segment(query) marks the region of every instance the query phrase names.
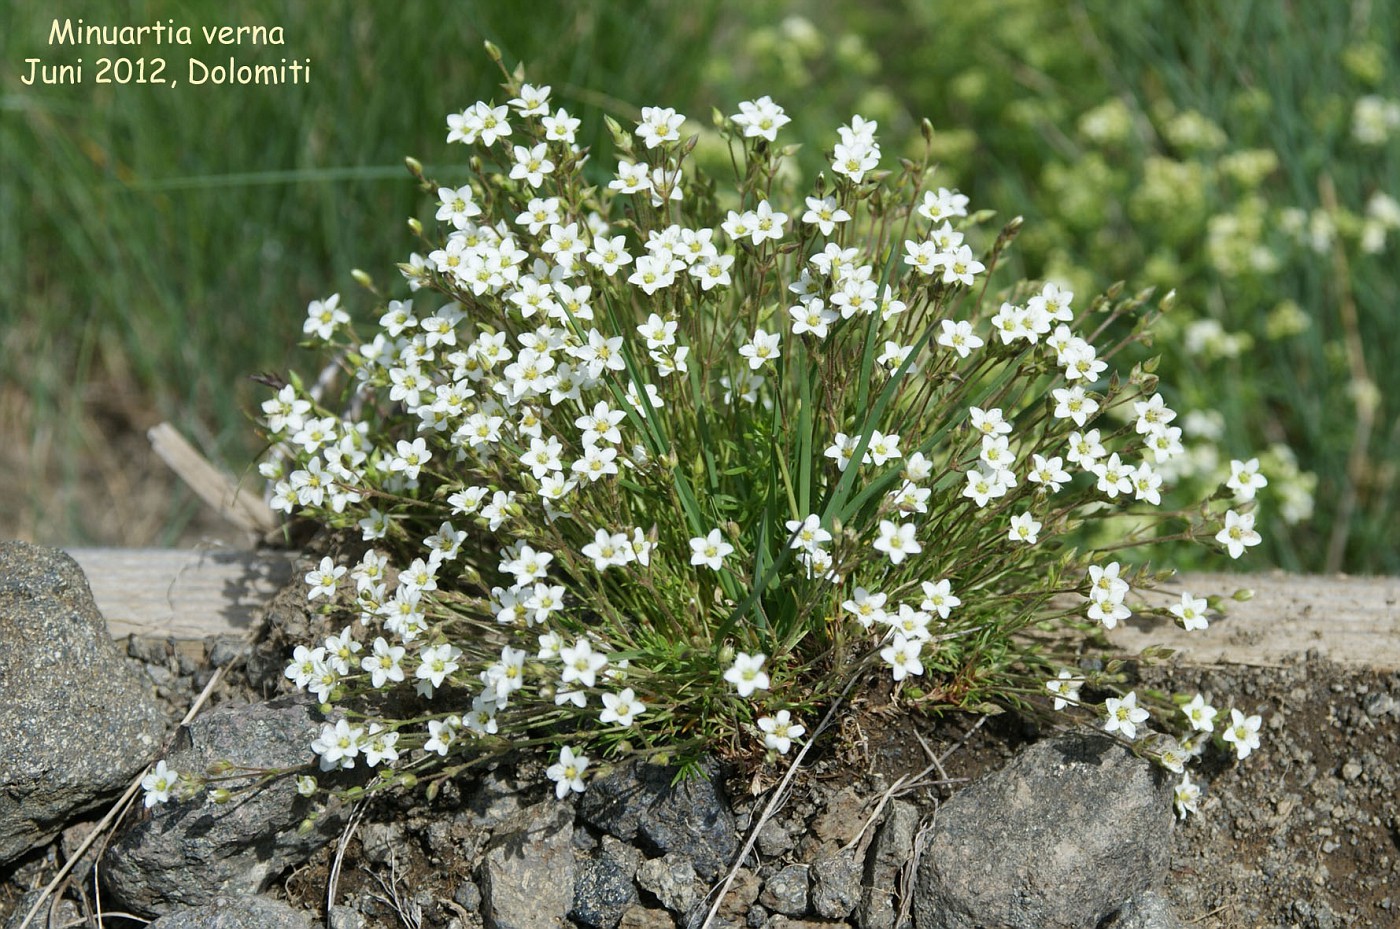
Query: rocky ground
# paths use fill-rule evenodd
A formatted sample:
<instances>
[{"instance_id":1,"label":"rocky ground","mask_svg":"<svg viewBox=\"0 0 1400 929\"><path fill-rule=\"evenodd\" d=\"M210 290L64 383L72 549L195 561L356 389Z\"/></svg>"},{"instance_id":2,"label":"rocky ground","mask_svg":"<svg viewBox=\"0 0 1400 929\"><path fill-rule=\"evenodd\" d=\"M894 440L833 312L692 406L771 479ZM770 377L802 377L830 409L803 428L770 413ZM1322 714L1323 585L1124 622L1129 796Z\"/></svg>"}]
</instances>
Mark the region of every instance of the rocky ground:
<instances>
[{"instance_id":1,"label":"rocky ground","mask_svg":"<svg viewBox=\"0 0 1400 929\"><path fill-rule=\"evenodd\" d=\"M595 782L571 810L561 811L536 761L524 760L450 783L429 802L420 795L389 798L339 812L330 841L304 861L279 872L265 893L336 929L479 927L487 910L494 926L536 929L528 914L556 910L589 929L661 929L684 925L765 808L772 784L726 781L719 771L673 798L663 777L619 771L617 784ZM1335 927L1400 926L1400 674L1348 669L1304 656L1283 668L1152 668L1143 671L1143 685L1204 694L1265 716L1264 745L1243 764L1217 757L1203 772L1208 787L1198 815L1170 829L1169 864L1160 896L1140 897L1140 914L1120 913L1114 926L1173 926L1164 906L1192 926ZM957 793L1051 736L1012 716L925 718L899 713L877 699L856 698L842 725L812 752L776 815L762 830L719 911L725 925L780 929L813 922L896 929L912 916L914 875L891 849L934 841L929 825L955 819ZM314 621L289 600L280 607L277 635L251 655L233 641L211 641L197 658L168 643L126 641L123 660L155 693L168 725L177 722L218 665L232 670L212 695L205 716L260 701L282 648L309 632ZM21 899L47 881L103 811L98 808L53 841L0 869L0 925L17 926ZM92 890L91 866L82 866L55 915L57 926L103 906ZM649 821L636 821L636 798L649 798ZM140 925L108 915L107 926ZM870 897L871 885L900 892ZM975 813L966 829L983 831ZM1006 824L986 821L988 834ZM270 914L255 925L277 924Z\"/></svg>"}]
</instances>

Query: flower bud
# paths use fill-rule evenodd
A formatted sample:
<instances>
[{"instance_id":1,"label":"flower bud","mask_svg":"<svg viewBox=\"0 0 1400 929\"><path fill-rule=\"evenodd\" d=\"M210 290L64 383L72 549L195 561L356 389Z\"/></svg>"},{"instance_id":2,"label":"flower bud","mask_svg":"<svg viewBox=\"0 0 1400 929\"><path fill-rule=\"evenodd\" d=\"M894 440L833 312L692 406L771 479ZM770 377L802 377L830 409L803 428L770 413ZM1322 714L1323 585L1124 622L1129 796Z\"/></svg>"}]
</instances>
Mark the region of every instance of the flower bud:
<instances>
[{"instance_id":1,"label":"flower bud","mask_svg":"<svg viewBox=\"0 0 1400 929\"><path fill-rule=\"evenodd\" d=\"M1255 595L1254 590L1249 588L1242 588L1236 590L1231 598L1238 602L1246 602L1253 599Z\"/></svg>"},{"instance_id":2,"label":"flower bud","mask_svg":"<svg viewBox=\"0 0 1400 929\"><path fill-rule=\"evenodd\" d=\"M224 788L216 788L210 792L209 799L216 804L222 804L226 803L231 799L231 795L230 791Z\"/></svg>"},{"instance_id":3,"label":"flower bud","mask_svg":"<svg viewBox=\"0 0 1400 929\"><path fill-rule=\"evenodd\" d=\"M307 775L297 777L296 782L297 793L304 797L310 797L317 791L318 787L317 779L313 776Z\"/></svg>"}]
</instances>

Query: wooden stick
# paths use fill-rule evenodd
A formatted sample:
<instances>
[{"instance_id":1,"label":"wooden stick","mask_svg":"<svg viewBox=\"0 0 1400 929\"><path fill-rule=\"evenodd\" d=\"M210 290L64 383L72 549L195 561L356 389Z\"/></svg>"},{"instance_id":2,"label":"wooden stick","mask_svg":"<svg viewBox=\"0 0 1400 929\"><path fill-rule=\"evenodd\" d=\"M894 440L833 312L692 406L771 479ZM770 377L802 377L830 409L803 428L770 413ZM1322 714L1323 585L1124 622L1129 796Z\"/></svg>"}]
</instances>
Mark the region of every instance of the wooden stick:
<instances>
[{"instance_id":1,"label":"wooden stick","mask_svg":"<svg viewBox=\"0 0 1400 929\"><path fill-rule=\"evenodd\" d=\"M211 463L167 421L150 429L147 435L154 451L200 498L230 523L257 538L275 528L277 521L275 514L256 492L240 486L234 478Z\"/></svg>"}]
</instances>

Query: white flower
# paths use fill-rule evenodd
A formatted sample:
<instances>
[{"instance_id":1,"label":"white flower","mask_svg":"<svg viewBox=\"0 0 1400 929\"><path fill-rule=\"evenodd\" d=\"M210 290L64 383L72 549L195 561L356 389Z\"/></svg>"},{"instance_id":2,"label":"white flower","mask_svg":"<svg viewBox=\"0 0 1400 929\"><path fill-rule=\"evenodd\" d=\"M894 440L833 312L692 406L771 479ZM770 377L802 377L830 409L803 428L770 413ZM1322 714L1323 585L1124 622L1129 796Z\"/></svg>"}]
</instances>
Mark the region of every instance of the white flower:
<instances>
[{"instance_id":1,"label":"white flower","mask_svg":"<svg viewBox=\"0 0 1400 929\"><path fill-rule=\"evenodd\" d=\"M1224 741L1232 744L1239 759L1243 759L1260 746L1259 732L1262 722L1260 715L1251 715L1247 717L1237 709L1231 709L1231 722L1221 736Z\"/></svg>"},{"instance_id":2,"label":"white flower","mask_svg":"<svg viewBox=\"0 0 1400 929\"><path fill-rule=\"evenodd\" d=\"M1008 540L1024 542L1028 544L1035 544L1038 540L1038 534L1043 524L1035 520L1029 511L1012 517Z\"/></svg>"},{"instance_id":3,"label":"white flower","mask_svg":"<svg viewBox=\"0 0 1400 929\"><path fill-rule=\"evenodd\" d=\"M1255 517L1253 513L1240 514L1233 510L1227 510L1224 528L1215 536L1216 541L1226 546L1231 557L1236 559L1243 555L1247 547L1258 545L1262 540L1261 535L1253 529Z\"/></svg>"},{"instance_id":4,"label":"white flower","mask_svg":"<svg viewBox=\"0 0 1400 929\"><path fill-rule=\"evenodd\" d=\"M587 688L595 687L597 673L607 665L607 658L602 654L594 652L588 639L583 638L576 641L572 647L559 648L559 656L562 662L561 681L567 684L576 682Z\"/></svg>"},{"instance_id":5,"label":"white flower","mask_svg":"<svg viewBox=\"0 0 1400 929\"><path fill-rule=\"evenodd\" d=\"M967 216L969 197L943 187L935 191L925 191L922 203L918 207L918 214L931 221L938 222L951 218Z\"/></svg>"},{"instance_id":6,"label":"white flower","mask_svg":"<svg viewBox=\"0 0 1400 929\"><path fill-rule=\"evenodd\" d=\"M1189 773L1183 773L1181 782L1174 789L1174 804L1179 818L1185 820L1187 813L1198 813L1198 804L1201 794L1201 787L1191 781Z\"/></svg>"},{"instance_id":7,"label":"white flower","mask_svg":"<svg viewBox=\"0 0 1400 929\"><path fill-rule=\"evenodd\" d=\"M973 333L970 322L963 320L959 321L943 320L939 322L942 331L937 337L938 344L956 350L961 358L965 358L969 355L970 351L984 345L984 341Z\"/></svg>"},{"instance_id":8,"label":"white flower","mask_svg":"<svg viewBox=\"0 0 1400 929\"><path fill-rule=\"evenodd\" d=\"M856 619L864 628L869 629L877 622L883 622L887 615L883 608L887 600L887 595L883 593L871 593L862 587L858 587L853 591L852 598L842 602L842 608L854 615Z\"/></svg>"},{"instance_id":9,"label":"white flower","mask_svg":"<svg viewBox=\"0 0 1400 929\"><path fill-rule=\"evenodd\" d=\"M617 694L606 693L601 696L605 708L600 715L599 721L604 724L614 722L623 727L631 727L636 717L646 712L646 705L636 698L633 688L626 688Z\"/></svg>"},{"instance_id":10,"label":"white flower","mask_svg":"<svg viewBox=\"0 0 1400 929\"><path fill-rule=\"evenodd\" d=\"M703 565L717 571L722 568L724 558L735 551L734 546L724 540L721 530L715 527L707 536L690 538L689 542L691 553L690 565Z\"/></svg>"},{"instance_id":11,"label":"white flower","mask_svg":"<svg viewBox=\"0 0 1400 929\"><path fill-rule=\"evenodd\" d=\"M774 212L768 200L763 200L753 214L751 238L754 245L759 245L766 239L778 240L782 238L785 224L788 218L786 213Z\"/></svg>"},{"instance_id":12,"label":"white flower","mask_svg":"<svg viewBox=\"0 0 1400 929\"><path fill-rule=\"evenodd\" d=\"M802 222L817 225L822 235L829 236L833 233L836 224L849 221L852 217L847 211L839 207L837 200L833 197L828 197L821 199L814 197L806 197L807 210L802 217Z\"/></svg>"},{"instance_id":13,"label":"white flower","mask_svg":"<svg viewBox=\"0 0 1400 929\"><path fill-rule=\"evenodd\" d=\"M922 552L922 547L915 537L916 527L911 523L897 524L888 520L880 520L879 536L872 545L876 550L885 553L892 564L900 564L907 556Z\"/></svg>"},{"instance_id":14,"label":"white flower","mask_svg":"<svg viewBox=\"0 0 1400 929\"><path fill-rule=\"evenodd\" d=\"M1082 428L1099 409L1099 404L1092 398L1088 396L1082 387L1077 386L1070 388L1056 388L1051 392L1057 404L1053 412L1054 417L1061 419L1071 419Z\"/></svg>"},{"instance_id":15,"label":"white flower","mask_svg":"<svg viewBox=\"0 0 1400 929\"><path fill-rule=\"evenodd\" d=\"M768 674L761 670L767 656L761 653L752 655L742 652L735 654L734 664L723 675L724 680L734 685L739 696L745 698L749 697L755 690L769 690L770 680Z\"/></svg>"},{"instance_id":16,"label":"white flower","mask_svg":"<svg viewBox=\"0 0 1400 929\"><path fill-rule=\"evenodd\" d=\"M162 758L156 765L142 780L141 785L145 793L144 800L144 807L149 808L169 800L171 791L176 787L181 776L179 772L168 768L166 762Z\"/></svg>"},{"instance_id":17,"label":"white flower","mask_svg":"<svg viewBox=\"0 0 1400 929\"><path fill-rule=\"evenodd\" d=\"M637 135L645 142L648 150L664 144L677 142L680 138L679 129L686 119L683 115L677 114L674 108L642 107L642 119L638 123Z\"/></svg>"},{"instance_id":18,"label":"white flower","mask_svg":"<svg viewBox=\"0 0 1400 929\"><path fill-rule=\"evenodd\" d=\"M1255 499L1256 491L1268 485L1268 479L1259 472L1259 458L1252 458L1247 461L1232 460L1230 464L1231 470L1231 475L1226 484L1234 492L1236 500L1241 502Z\"/></svg>"},{"instance_id":19,"label":"white flower","mask_svg":"<svg viewBox=\"0 0 1400 929\"><path fill-rule=\"evenodd\" d=\"M1193 699L1181 707L1181 711L1185 715L1193 730L1204 732L1214 732L1214 719L1217 714L1217 709L1206 703L1202 694L1196 694Z\"/></svg>"},{"instance_id":20,"label":"white flower","mask_svg":"<svg viewBox=\"0 0 1400 929\"><path fill-rule=\"evenodd\" d=\"M1121 732L1123 736L1131 740L1136 738L1138 725L1148 720L1150 715L1147 710L1137 706L1136 692L1130 692L1121 699L1110 697L1105 700L1106 721L1103 729L1108 732Z\"/></svg>"},{"instance_id":21,"label":"white flower","mask_svg":"<svg viewBox=\"0 0 1400 929\"><path fill-rule=\"evenodd\" d=\"M561 800L571 792L580 793L585 790L583 775L590 762L589 758L581 754L576 754L572 748L568 746L561 748L558 762L548 768L545 775L556 784L556 798Z\"/></svg>"},{"instance_id":22,"label":"white flower","mask_svg":"<svg viewBox=\"0 0 1400 929\"><path fill-rule=\"evenodd\" d=\"M457 661L462 655L460 650L448 643L421 649L419 655L420 663L416 673L417 678L430 681L434 688L441 687L446 677L460 667Z\"/></svg>"},{"instance_id":23,"label":"white flower","mask_svg":"<svg viewBox=\"0 0 1400 929\"><path fill-rule=\"evenodd\" d=\"M305 576L305 582L310 588L307 595L308 601L324 596L328 599L333 599L336 593L339 581L348 571L347 567L335 564L329 556L324 556L321 561L318 568L314 569Z\"/></svg>"},{"instance_id":24,"label":"white flower","mask_svg":"<svg viewBox=\"0 0 1400 929\"><path fill-rule=\"evenodd\" d=\"M434 752L442 756L446 756L457 737L461 723L460 717L452 715L442 720L433 719L428 722L428 726L430 738L426 741L423 747L425 751Z\"/></svg>"},{"instance_id":25,"label":"white flower","mask_svg":"<svg viewBox=\"0 0 1400 929\"><path fill-rule=\"evenodd\" d=\"M1162 397L1159 393L1154 395L1146 402L1134 402L1133 406L1137 419L1135 426L1136 430L1139 434L1149 434L1156 426L1164 426L1171 422L1176 417L1176 413L1166 406Z\"/></svg>"},{"instance_id":26,"label":"white flower","mask_svg":"<svg viewBox=\"0 0 1400 929\"><path fill-rule=\"evenodd\" d=\"M337 327L350 323L350 316L339 305L339 294L335 294L323 301L312 301L308 306L303 332L309 335L313 334L321 340L330 340Z\"/></svg>"},{"instance_id":27,"label":"white flower","mask_svg":"<svg viewBox=\"0 0 1400 929\"><path fill-rule=\"evenodd\" d=\"M817 549L824 543L832 540L832 534L821 526L821 517L817 514L811 514L802 520L788 520L785 524L787 531L793 535L789 547L810 551Z\"/></svg>"},{"instance_id":28,"label":"white flower","mask_svg":"<svg viewBox=\"0 0 1400 929\"><path fill-rule=\"evenodd\" d=\"M595 569L601 572L612 566L623 566L634 560L636 556L627 533L611 533L605 528L596 529L594 541L583 547L581 552L585 557L593 559Z\"/></svg>"},{"instance_id":29,"label":"white flower","mask_svg":"<svg viewBox=\"0 0 1400 929\"><path fill-rule=\"evenodd\" d=\"M806 732L804 727L792 721L789 710L783 709L772 717L764 716L757 719L757 725L764 733L764 743L766 747L781 754L787 754L791 747L792 740L799 738Z\"/></svg>"},{"instance_id":30,"label":"white flower","mask_svg":"<svg viewBox=\"0 0 1400 929\"><path fill-rule=\"evenodd\" d=\"M739 350L739 354L747 359L751 370L757 370L766 362L781 356L780 342L781 338L780 333L769 334L766 330L759 328L755 332L751 341L742 346Z\"/></svg>"},{"instance_id":31,"label":"white flower","mask_svg":"<svg viewBox=\"0 0 1400 929\"><path fill-rule=\"evenodd\" d=\"M920 658L923 642L919 640L910 641L897 632L888 646L881 650L880 657L891 667L893 680L898 682L911 675L916 676L922 675L924 669Z\"/></svg>"},{"instance_id":32,"label":"white flower","mask_svg":"<svg viewBox=\"0 0 1400 929\"><path fill-rule=\"evenodd\" d=\"M404 673L400 663L406 652L403 646L392 646L381 636L376 638L372 646L372 654L361 660L361 669L370 673L372 686L377 689L383 687L389 682L403 682Z\"/></svg>"},{"instance_id":33,"label":"white flower","mask_svg":"<svg viewBox=\"0 0 1400 929\"><path fill-rule=\"evenodd\" d=\"M1053 708L1057 711L1061 710L1066 706L1078 703L1080 690L1085 680L1067 669L1062 669L1056 678L1046 682L1046 688L1054 697Z\"/></svg>"},{"instance_id":34,"label":"white flower","mask_svg":"<svg viewBox=\"0 0 1400 929\"><path fill-rule=\"evenodd\" d=\"M319 766L322 771L330 771L339 768L352 769L361 750L364 731L362 727L353 727L344 719L340 719L335 724L325 723L318 738L312 742L311 749L320 757Z\"/></svg>"},{"instance_id":35,"label":"white flower","mask_svg":"<svg viewBox=\"0 0 1400 929\"><path fill-rule=\"evenodd\" d=\"M1071 475L1063 469L1063 459L1058 456L1053 456L1047 459L1039 454L1033 454L1033 466L1027 477L1029 481L1040 484L1054 492L1060 491L1063 484L1071 481Z\"/></svg>"},{"instance_id":36,"label":"white flower","mask_svg":"<svg viewBox=\"0 0 1400 929\"><path fill-rule=\"evenodd\" d=\"M763 138L770 142L776 141L776 132L783 126L790 122L790 118L785 115L782 107L773 102L771 98L766 95L754 101L746 101L739 104L740 113L732 115L730 119L734 124L743 128L745 137L754 137Z\"/></svg>"},{"instance_id":37,"label":"white flower","mask_svg":"<svg viewBox=\"0 0 1400 929\"><path fill-rule=\"evenodd\" d=\"M948 619L951 610L962 604L961 599L951 593L951 583L949 579L941 579L936 582L925 581L920 584L925 598L921 604L921 609L932 612L936 612L941 619Z\"/></svg>"},{"instance_id":38,"label":"white flower","mask_svg":"<svg viewBox=\"0 0 1400 929\"><path fill-rule=\"evenodd\" d=\"M1115 498L1121 493L1126 494L1132 492L1133 488L1132 471L1125 466L1117 453L1113 453L1106 462L1097 463L1090 469L1098 476L1097 489L1105 494L1111 499Z\"/></svg>"},{"instance_id":39,"label":"white flower","mask_svg":"<svg viewBox=\"0 0 1400 929\"><path fill-rule=\"evenodd\" d=\"M1176 616L1184 630L1189 631L1208 628L1209 624L1206 615L1208 604L1207 600L1203 598L1195 598L1188 592L1183 592L1179 603L1170 607L1169 611L1172 615Z\"/></svg>"}]
</instances>

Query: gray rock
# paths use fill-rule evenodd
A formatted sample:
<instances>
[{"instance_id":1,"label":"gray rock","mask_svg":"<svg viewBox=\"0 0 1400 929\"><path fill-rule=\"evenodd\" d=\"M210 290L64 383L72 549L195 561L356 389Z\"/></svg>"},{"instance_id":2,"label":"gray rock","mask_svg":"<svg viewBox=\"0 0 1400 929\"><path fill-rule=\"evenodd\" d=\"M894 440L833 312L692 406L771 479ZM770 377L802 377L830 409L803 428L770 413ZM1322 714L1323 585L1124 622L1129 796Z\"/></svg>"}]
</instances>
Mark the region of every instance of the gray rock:
<instances>
[{"instance_id":1,"label":"gray rock","mask_svg":"<svg viewBox=\"0 0 1400 929\"><path fill-rule=\"evenodd\" d=\"M388 863L392 857L398 854L407 840L407 831L405 825L399 822L376 823L364 823L358 832L364 857L369 863L380 865Z\"/></svg>"},{"instance_id":2,"label":"gray rock","mask_svg":"<svg viewBox=\"0 0 1400 929\"><path fill-rule=\"evenodd\" d=\"M579 869L575 885L573 905L570 915L575 921L593 929L615 929L627 909L639 901L633 879L639 868L641 856L637 850L607 835L603 841L600 854Z\"/></svg>"},{"instance_id":3,"label":"gray rock","mask_svg":"<svg viewBox=\"0 0 1400 929\"><path fill-rule=\"evenodd\" d=\"M1107 929L1184 929L1184 924L1175 913L1165 896L1157 891L1149 890L1132 899L1122 908L1109 925Z\"/></svg>"},{"instance_id":4,"label":"gray rock","mask_svg":"<svg viewBox=\"0 0 1400 929\"><path fill-rule=\"evenodd\" d=\"M250 643L242 637L223 635L206 637L204 644L207 663L212 667L217 668L228 666L247 654L251 649Z\"/></svg>"},{"instance_id":5,"label":"gray rock","mask_svg":"<svg viewBox=\"0 0 1400 929\"><path fill-rule=\"evenodd\" d=\"M793 848L796 843L796 838L789 829L786 822L781 822L775 818L766 822L760 830L757 839L757 846L761 855L769 859L781 857Z\"/></svg>"},{"instance_id":6,"label":"gray rock","mask_svg":"<svg viewBox=\"0 0 1400 929\"><path fill-rule=\"evenodd\" d=\"M852 913L861 898L861 869L852 852L848 851L814 861L810 866L811 888L810 900L811 908L819 915L828 919L844 919Z\"/></svg>"},{"instance_id":7,"label":"gray rock","mask_svg":"<svg viewBox=\"0 0 1400 929\"><path fill-rule=\"evenodd\" d=\"M921 817L918 810L913 804L900 800L892 800L887 808L866 859L861 903L858 912L858 922L862 929L893 929L898 912L895 901L898 879L905 863L912 857L914 844Z\"/></svg>"},{"instance_id":8,"label":"gray rock","mask_svg":"<svg viewBox=\"0 0 1400 929\"><path fill-rule=\"evenodd\" d=\"M18 542L0 542L0 694L0 730L6 737L0 740L0 866L52 840L69 821L116 798L159 748L166 729L154 696L112 641L80 567L60 550Z\"/></svg>"},{"instance_id":9,"label":"gray rock","mask_svg":"<svg viewBox=\"0 0 1400 929\"><path fill-rule=\"evenodd\" d=\"M809 866L804 864L794 864L786 867L769 877L765 882L759 901L763 906L778 913L790 916L802 916L807 912L809 901Z\"/></svg>"},{"instance_id":10,"label":"gray rock","mask_svg":"<svg viewBox=\"0 0 1400 929\"><path fill-rule=\"evenodd\" d=\"M38 910L28 925L37 929L43 929L50 925L63 926L83 922L75 902L65 899L58 899L56 908L54 897L50 896ZM9 917L5 922L4 929L18 929L43 893L41 889L28 890L21 895ZM52 923L50 923L50 914L52 910Z\"/></svg>"},{"instance_id":11,"label":"gray rock","mask_svg":"<svg viewBox=\"0 0 1400 929\"><path fill-rule=\"evenodd\" d=\"M1095 926L1133 897L1157 883L1166 871L1173 820L1171 780L1167 773L1106 736L1092 732L1074 732L1037 743L1021 753L1003 769L960 791L941 808L920 863L912 905L917 929L961 929L992 925L1008 929Z\"/></svg>"},{"instance_id":12,"label":"gray rock","mask_svg":"<svg viewBox=\"0 0 1400 929\"><path fill-rule=\"evenodd\" d=\"M479 885L482 896L482 915L487 929L555 929L562 924L573 903L575 880L575 867L572 846L573 811L569 805L551 800L521 811L498 827L482 863Z\"/></svg>"},{"instance_id":13,"label":"gray rock","mask_svg":"<svg viewBox=\"0 0 1400 929\"><path fill-rule=\"evenodd\" d=\"M690 860L677 853L670 853L660 858L652 859L641 864L636 875L636 881L639 886L656 897L663 907L678 915L684 915L690 910L698 896L695 889L696 875Z\"/></svg>"},{"instance_id":14,"label":"gray rock","mask_svg":"<svg viewBox=\"0 0 1400 929\"><path fill-rule=\"evenodd\" d=\"M313 924L306 914L282 902L254 895L219 895L207 905L178 909L150 923L147 929L311 929Z\"/></svg>"},{"instance_id":15,"label":"gray rock","mask_svg":"<svg viewBox=\"0 0 1400 929\"><path fill-rule=\"evenodd\" d=\"M618 929L674 929L675 923L667 911L651 909L638 905L634 905L625 912L619 924Z\"/></svg>"},{"instance_id":16,"label":"gray rock","mask_svg":"<svg viewBox=\"0 0 1400 929\"><path fill-rule=\"evenodd\" d=\"M452 900L469 913L476 913L480 911L482 900L481 892L475 882L468 880L460 884L454 892Z\"/></svg>"},{"instance_id":17,"label":"gray rock","mask_svg":"<svg viewBox=\"0 0 1400 929\"><path fill-rule=\"evenodd\" d=\"M366 917L354 907L342 905L336 905L329 908L327 919L329 929L365 929L367 922Z\"/></svg>"},{"instance_id":18,"label":"gray rock","mask_svg":"<svg viewBox=\"0 0 1400 929\"><path fill-rule=\"evenodd\" d=\"M747 914L760 892L761 882L757 874L746 868L738 868L732 881L718 909L716 924L726 921L741 924L745 922ZM688 925L693 929L697 929L707 912L707 907L703 906L694 907L688 918Z\"/></svg>"},{"instance_id":19,"label":"gray rock","mask_svg":"<svg viewBox=\"0 0 1400 929\"><path fill-rule=\"evenodd\" d=\"M1367 696L1364 702L1365 712L1372 717L1377 717L1389 714L1400 716L1400 702L1383 692L1377 692Z\"/></svg>"},{"instance_id":20,"label":"gray rock","mask_svg":"<svg viewBox=\"0 0 1400 929\"><path fill-rule=\"evenodd\" d=\"M205 906L219 896L259 893L267 888L284 870L299 863L340 834L348 815L344 805L332 799L308 832L301 834L298 827L325 800L300 797L292 777L277 778L259 785L250 776L225 783L235 794L230 802L215 805L203 798L165 803L127 822L106 853L101 872L108 892L126 908L141 915L158 915L178 906ZM290 768L306 764L314 757L309 747L323 726L320 714L306 697L288 697L261 704L219 707L180 730L166 760L172 770L202 774L217 760L266 769ZM368 776L369 770L362 767L319 777L326 784L347 785Z\"/></svg>"},{"instance_id":21,"label":"gray rock","mask_svg":"<svg viewBox=\"0 0 1400 929\"><path fill-rule=\"evenodd\" d=\"M739 848L735 825L721 788L717 770L709 767L702 776L690 777L672 787L677 768L635 763L621 765L592 783L579 804L579 817L594 827L626 841L634 841L650 854L680 853L692 860L696 873L709 882L717 879Z\"/></svg>"},{"instance_id":22,"label":"gray rock","mask_svg":"<svg viewBox=\"0 0 1400 929\"><path fill-rule=\"evenodd\" d=\"M484 828L492 828L517 812L521 807L522 786L514 776L500 769L484 772L478 780L469 805L474 824Z\"/></svg>"}]
</instances>

